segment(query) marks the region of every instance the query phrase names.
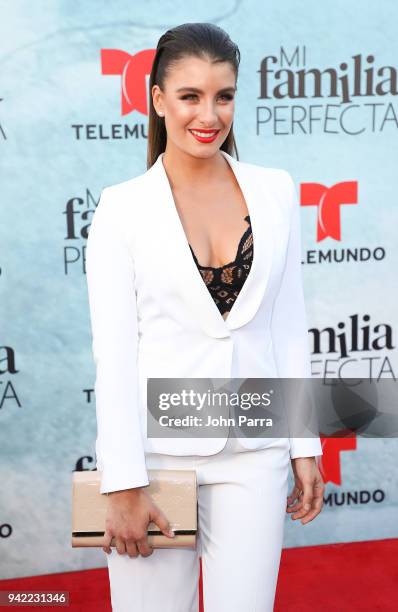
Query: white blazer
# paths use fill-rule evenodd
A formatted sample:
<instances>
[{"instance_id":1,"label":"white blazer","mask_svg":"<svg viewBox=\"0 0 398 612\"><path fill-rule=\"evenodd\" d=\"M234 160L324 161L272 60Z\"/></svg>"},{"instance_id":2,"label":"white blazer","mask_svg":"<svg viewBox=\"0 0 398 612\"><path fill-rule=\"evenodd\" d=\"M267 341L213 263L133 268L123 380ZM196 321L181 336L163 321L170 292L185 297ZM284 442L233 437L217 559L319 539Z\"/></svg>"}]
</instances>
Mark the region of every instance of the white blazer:
<instances>
[{"instance_id":1,"label":"white blazer","mask_svg":"<svg viewBox=\"0 0 398 612\"><path fill-rule=\"evenodd\" d=\"M86 248L86 270L96 376L95 385L97 432L96 447L97 469L102 471L101 493L148 485L145 452L179 455L210 455L221 451L228 438L147 438L146 377L171 378L267 378L306 378L311 376L309 344L301 271L301 244L299 206L292 177L286 171L238 161L227 153L220 151L230 165L244 196L250 216L254 243L252 266L244 284L226 320L221 315L195 264L175 203L161 154L154 165L143 174L103 189L100 200L93 217ZM291 458L322 455L320 438L289 438ZM264 448L278 438L245 438L237 438L245 448Z\"/></svg>"}]
</instances>

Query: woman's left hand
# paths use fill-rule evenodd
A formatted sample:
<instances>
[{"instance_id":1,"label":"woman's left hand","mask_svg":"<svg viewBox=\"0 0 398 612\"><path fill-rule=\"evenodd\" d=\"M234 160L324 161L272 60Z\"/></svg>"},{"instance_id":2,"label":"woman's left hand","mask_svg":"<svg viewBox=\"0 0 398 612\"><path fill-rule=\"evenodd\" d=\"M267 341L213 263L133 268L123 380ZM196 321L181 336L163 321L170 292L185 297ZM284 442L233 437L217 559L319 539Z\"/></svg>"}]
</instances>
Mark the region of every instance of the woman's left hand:
<instances>
[{"instance_id":1,"label":"woman's left hand","mask_svg":"<svg viewBox=\"0 0 398 612\"><path fill-rule=\"evenodd\" d=\"M292 520L301 519L301 524L306 524L315 518L321 511L323 504L323 498L325 486L318 468L315 457L300 457L291 460L295 484L291 493L287 498L287 505L286 512L290 513L295 512L292 515Z\"/></svg>"}]
</instances>

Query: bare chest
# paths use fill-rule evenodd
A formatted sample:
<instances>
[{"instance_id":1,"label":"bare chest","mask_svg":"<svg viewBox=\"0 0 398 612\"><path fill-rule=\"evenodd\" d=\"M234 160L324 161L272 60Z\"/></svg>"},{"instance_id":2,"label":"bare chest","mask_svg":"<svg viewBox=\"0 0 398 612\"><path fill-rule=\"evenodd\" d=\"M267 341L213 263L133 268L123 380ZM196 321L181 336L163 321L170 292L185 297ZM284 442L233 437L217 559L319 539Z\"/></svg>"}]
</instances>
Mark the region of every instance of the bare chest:
<instances>
[{"instance_id":1,"label":"bare chest","mask_svg":"<svg viewBox=\"0 0 398 612\"><path fill-rule=\"evenodd\" d=\"M179 216L188 242L192 248L199 262L203 266L220 267L235 260L239 243L248 226L248 222L244 219L249 213L247 206L240 188L236 185L227 188L209 189L205 188L193 191L184 190L173 194Z\"/></svg>"}]
</instances>

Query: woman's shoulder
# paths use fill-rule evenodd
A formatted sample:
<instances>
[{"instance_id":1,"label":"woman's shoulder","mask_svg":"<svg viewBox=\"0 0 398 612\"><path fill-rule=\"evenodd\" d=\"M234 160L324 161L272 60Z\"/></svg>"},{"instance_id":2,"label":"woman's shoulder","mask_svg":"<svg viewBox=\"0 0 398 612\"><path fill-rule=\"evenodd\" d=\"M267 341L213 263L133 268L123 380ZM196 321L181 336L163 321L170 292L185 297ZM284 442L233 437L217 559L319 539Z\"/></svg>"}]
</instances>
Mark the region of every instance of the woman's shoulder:
<instances>
[{"instance_id":1,"label":"woman's shoulder","mask_svg":"<svg viewBox=\"0 0 398 612\"><path fill-rule=\"evenodd\" d=\"M132 234L134 234L148 215L151 208L149 205L151 201L149 185L147 179L150 173L146 171L116 183L111 183L103 186L98 203L96 207L94 216L98 225L101 219L103 223L113 227L118 233L130 239Z\"/></svg>"},{"instance_id":2,"label":"woman's shoulder","mask_svg":"<svg viewBox=\"0 0 398 612\"><path fill-rule=\"evenodd\" d=\"M258 181L267 188L268 191L272 191L280 197L285 197L291 200L292 195L294 195L295 186L293 178L291 174L287 169L283 168L245 161L236 162L246 169L246 172L252 173L252 178Z\"/></svg>"},{"instance_id":3,"label":"woman's shoulder","mask_svg":"<svg viewBox=\"0 0 398 612\"><path fill-rule=\"evenodd\" d=\"M97 206L97 210L102 208L104 214L112 217L121 225L130 221L134 221L148 201L148 185L146 181L147 171L145 172L115 183L104 185L101 191L100 199Z\"/></svg>"},{"instance_id":4,"label":"woman's shoulder","mask_svg":"<svg viewBox=\"0 0 398 612\"><path fill-rule=\"evenodd\" d=\"M104 185L103 190L104 191L106 190L108 196L110 195L114 196L128 194L135 190L139 190L143 185L144 180L146 176L147 172L145 172L132 177L131 177L119 182L106 185Z\"/></svg>"},{"instance_id":5,"label":"woman's shoulder","mask_svg":"<svg viewBox=\"0 0 398 612\"><path fill-rule=\"evenodd\" d=\"M268 179L268 180L283 181L286 183L291 183L293 180L291 175L288 170L278 167L270 166L262 164L252 162L242 161L238 161L239 164L245 166L253 172Z\"/></svg>"},{"instance_id":6,"label":"woman's shoulder","mask_svg":"<svg viewBox=\"0 0 398 612\"><path fill-rule=\"evenodd\" d=\"M237 162L247 168L246 172L249 174L251 180L255 181L261 191L266 197L266 201L272 201L279 210L284 212L284 214L289 215L294 207L297 203L297 196L294 181L291 174L287 169L250 162Z\"/></svg>"}]
</instances>

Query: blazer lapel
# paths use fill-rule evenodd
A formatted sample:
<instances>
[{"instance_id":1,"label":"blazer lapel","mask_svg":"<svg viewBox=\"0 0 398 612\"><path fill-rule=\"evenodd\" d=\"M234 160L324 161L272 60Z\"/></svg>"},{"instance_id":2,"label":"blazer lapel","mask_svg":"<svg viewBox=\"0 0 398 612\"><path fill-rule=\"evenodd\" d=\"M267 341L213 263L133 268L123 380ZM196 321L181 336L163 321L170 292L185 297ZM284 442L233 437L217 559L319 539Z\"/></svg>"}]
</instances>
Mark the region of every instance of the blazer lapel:
<instances>
[{"instance_id":1,"label":"blazer lapel","mask_svg":"<svg viewBox=\"0 0 398 612\"><path fill-rule=\"evenodd\" d=\"M253 237L253 259L250 271L243 286L226 319L224 320L204 282L192 255L175 203L171 187L162 160L164 153L159 155L156 162L145 174L151 179L151 186L155 200L160 209L158 219L162 224L162 234L168 237L167 250L163 255L167 260L171 279L204 330L210 337L221 338L230 336L232 330L243 326L253 318L261 303L267 284L271 268L274 245L272 227L272 203L267 200L267 196L250 171L250 166L236 160L228 154L220 150L232 169L244 196L250 214Z\"/></svg>"},{"instance_id":2,"label":"blazer lapel","mask_svg":"<svg viewBox=\"0 0 398 612\"><path fill-rule=\"evenodd\" d=\"M236 329L248 323L255 315L263 298L271 270L273 251L274 253L273 212L272 203L266 193L264 187L253 172L253 168L236 160L225 152L221 152L231 166L246 202L250 216L253 236L253 258L250 271L225 322L229 329Z\"/></svg>"}]
</instances>

